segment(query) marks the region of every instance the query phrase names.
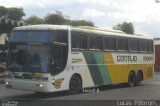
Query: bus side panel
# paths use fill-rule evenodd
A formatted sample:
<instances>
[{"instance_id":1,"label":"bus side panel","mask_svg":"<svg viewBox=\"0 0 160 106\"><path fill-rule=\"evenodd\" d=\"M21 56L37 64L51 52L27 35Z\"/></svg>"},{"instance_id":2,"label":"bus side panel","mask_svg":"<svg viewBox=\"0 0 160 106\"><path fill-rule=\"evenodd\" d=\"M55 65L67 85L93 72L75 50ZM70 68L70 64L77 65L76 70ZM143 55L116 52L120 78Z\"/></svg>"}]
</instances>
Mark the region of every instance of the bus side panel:
<instances>
[{"instance_id":1,"label":"bus side panel","mask_svg":"<svg viewBox=\"0 0 160 106\"><path fill-rule=\"evenodd\" d=\"M142 71L143 72L143 76L144 80L153 78L153 74L154 60L154 55L152 54L137 54L133 53L129 55L132 56L136 56L137 58L137 60L135 61L130 62L129 65L129 70L134 70L137 74L138 71Z\"/></svg>"},{"instance_id":2,"label":"bus side panel","mask_svg":"<svg viewBox=\"0 0 160 106\"><path fill-rule=\"evenodd\" d=\"M95 58L100 72L103 79L104 85L111 84L112 84L112 82L109 75L108 70L104 62L104 56L102 52L95 52L94 55Z\"/></svg>"},{"instance_id":3,"label":"bus side panel","mask_svg":"<svg viewBox=\"0 0 160 106\"><path fill-rule=\"evenodd\" d=\"M85 58L88 65L89 70L91 74L93 81L96 87L98 85L116 84L120 83L124 83L128 82L128 75L129 71L128 64L120 64L113 62L115 61L114 57L117 57L118 54L112 54L108 52L103 53L97 52L85 52L83 53Z\"/></svg>"},{"instance_id":4,"label":"bus side panel","mask_svg":"<svg viewBox=\"0 0 160 106\"><path fill-rule=\"evenodd\" d=\"M124 83L126 82L129 80L126 81L126 79L128 79L128 72L129 72L128 69L128 64L117 64L115 58L116 60L117 54L114 54L109 52L105 52L104 55L104 61L108 70L108 72L112 81L112 84Z\"/></svg>"},{"instance_id":5,"label":"bus side panel","mask_svg":"<svg viewBox=\"0 0 160 106\"><path fill-rule=\"evenodd\" d=\"M106 70L107 70L104 64L104 61L103 54L99 52L83 52L83 54L80 52L74 52L76 53L72 53L71 58L72 56L72 65L76 67L75 69L76 69L75 71L81 75L83 84L83 87L92 87L102 85L112 84L111 81L110 77Z\"/></svg>"},{"instance_id":6,"label":"bus side panel","mask_svg":"<svg viewBox=\"0 0 160 106\"><path fill-rule=\"evenodd\" d=\"M94 52L84 52L83 54L87 63L88 67L90 72L95 86L102 85L104 84L103 79L101 75L101 71L100 73L99 68L96 61L94 54Z\"/></svg>"},{"instance_id":7,"label":"bus side panel","mask_svg":"<svg viewBox=\"0 0 160 106\"><path fill-rule=\"evenodd\" d=\"M144 76L144 80L151 79L152 79L154 74L154 70L152 69L154 69L154 65L153 64L149 64L147 65L143 65L143 70Z\"/></svg>"},{"instance_id":8,"label":"bus side panel","mask_svg":"<svg viewBox=\"0 0 160 106\"><path fill-rule=\"evenodd\" d=\"M147 79L153 78L153 66L152 61L148 62L149 61L143 62L143 56L147 56L151 57L154 55L135 54L131 55L127 53L123 53L121 54L117 53L105 52L95 52L91 51L89 52L83 51L85 52L80 52L72 53L72 65L73 65L78 68L76 68L75 72L77 72L81 75L83 83L83 87L91 87L95 86L112 84L127 83L128 81L128 76L130 71L133 70L134 70L136 74L140 68L143 72L144 76L144 80ZM119 56L127 56L125 57L131 56L130 58L124 59L118 61L117 58ZM137 56L137 60L132 59L134 58L132 57Z\"/></svg>"},{"instance_id":9,"label":"bus side panel","mask_svg":"<svg viewBox=\"0 0 160 106\"><path fill-rule=\"evenodd\" d=\"M73 71L76 72L80 74L82 78L82 86L85 87L94 87L95 86L93 80L93 78L92 77L86 61L84 56L82 52L72 52L71 58L72 62L72 66L77 68L76 69L76 70Z\"/></svg>"}]
</instances>

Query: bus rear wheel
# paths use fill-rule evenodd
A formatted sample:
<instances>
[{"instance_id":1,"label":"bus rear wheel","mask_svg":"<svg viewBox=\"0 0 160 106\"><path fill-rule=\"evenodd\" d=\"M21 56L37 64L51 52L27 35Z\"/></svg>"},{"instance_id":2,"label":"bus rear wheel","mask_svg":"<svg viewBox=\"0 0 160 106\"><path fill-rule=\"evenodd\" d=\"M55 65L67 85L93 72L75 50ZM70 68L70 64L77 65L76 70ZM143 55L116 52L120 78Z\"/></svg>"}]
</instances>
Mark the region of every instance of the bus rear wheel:
<instances>
[{"instance_id":1,"label":"bus rear wheel","mask_svg":"<svg viewBox=\"0 0 160 106\"><path fill-rule=\"evenodd\" d=\"M69 84L69 93L72 94L79 93L82 89L82 83L80 77L76 75L72 76L72 77Z\"/></svg>"},{"instance_id":2,"label":"bus rear wheel","mask_svg":"<svg viewBox=\"0 0 160 106\"><path fill-rule=\"evenodd\" d=\"M128 84L131 88L132 87L136 84L136 77L134 73L135 72L130 72L128 79Z\"/></svg>"},{"instance_id":3,"label":"bus rear wheel","mask_svg":"<svg viewBox=\"0 0 160 106\"><path fill-rule=\"evenodd\" d=\"M137 74L136 79L136 85L140 85L142 80L143 80L143 76L142 72L139 71Z\"/></svg>"}]
</instances>

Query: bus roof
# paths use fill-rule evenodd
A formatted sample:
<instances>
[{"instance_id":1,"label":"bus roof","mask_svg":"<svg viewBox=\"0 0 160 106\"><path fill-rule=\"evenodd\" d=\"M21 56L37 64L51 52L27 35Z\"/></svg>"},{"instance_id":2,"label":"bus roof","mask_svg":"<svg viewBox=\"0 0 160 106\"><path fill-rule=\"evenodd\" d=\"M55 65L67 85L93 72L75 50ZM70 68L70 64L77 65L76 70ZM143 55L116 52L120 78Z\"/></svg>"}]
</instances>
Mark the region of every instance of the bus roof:
<instances>
[{"instance_id":1,"label":"bus roof","mask_svg":"<svg viewBox=\"0 0 160 106\"><path fill-rule=\"evenodd\" d=\"M40 24L38 25L30 25L18 27L17 27L12 30L59 30L59 29L63 30L67 30L69 26L65 25L52 25L44 24Z\"/></svg>"},{"instance_id":2,"label":"bus roof","mask_svg":"<svg viewBox=\"0 0 160 106\"><path fill-rule=\"evenodd\" d=\"M152 38L148 36L139 35L133 34L135 35L127 34L124 32L116 30L105 29L101 28L89 27L84 26L86 27L81 26L79 27L72 27L72 30L83 32L87 33L91 33L101 35L109 35L117 37L126 37L133 38L148 39L152 39Z\"/></svg>"},{"instance_id":3,"label":"bus roof","mask_svg":"<svg viewBox=\"0 0 160 106\"><path fill-rule=\"evenodd\" d=\"M113 30L100 28L85 26L81 26L75 27L67 25L53 25L45 24L42 24L38 25L32 25L17 27L13 29L16 30L66 30L71 29L73 31L88 33L90 33L98 35L109 35L119 37L117 36L126 37L136 38L147 39L152 39L151 37L140 35L135 35L127 34L121 31L117 30Z\"/></svg>"}]
</instances>

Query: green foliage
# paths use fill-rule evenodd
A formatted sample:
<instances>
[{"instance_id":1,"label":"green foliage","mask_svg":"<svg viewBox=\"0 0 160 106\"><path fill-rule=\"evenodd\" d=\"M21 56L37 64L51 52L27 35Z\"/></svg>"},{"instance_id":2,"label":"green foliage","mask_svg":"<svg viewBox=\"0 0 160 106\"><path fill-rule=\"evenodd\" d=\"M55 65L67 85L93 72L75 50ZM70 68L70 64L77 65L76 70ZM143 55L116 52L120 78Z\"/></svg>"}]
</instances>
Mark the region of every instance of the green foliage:
<instances>
[{"instance_id":1,"label":"green foliage","mask_svg":"<svg viewBox=\"0 0 160 106\"><path fill-rule=\"evenodd\" d=\"M25 13L23 12L23 8L19 8L15 7L8 8L1 6L0 7L0 17L4 17L7 18L18 21L22 19L23 16L25 16Z\"/></svg>"},{"instance_id":2,"label":"green foliage","mask_svg":"<svg viewBox=\"0 0 160 106\"><path fill-rule=\"evenodd\" d=\"M134 34L134 27L132 23L130 22L123 22L122 24L118 24L115 26L113 26L113 29L118 30L120 30L128 34Z\"/></svg>"},{"instance_id":3,"label":"green foliage","mask_svg":"<svg viewBox=\"0 0 160 106\"><path fill-rule=\"evenodd\" d=\"M63 25L81 26L94 26L94 23L92 21L80 20L72 20L68 18L71 18L67 15L63 15L63 13L59 11L56 11L56 13L51 13L47 15L44 19L42 18L40 18L34 15L26 19L25 20L26 23L29 24L33 25L36 24L46 24L44 23L48 24ZM23 8L19 8L15 7L8 8L1 6L0 7L0 17L4 16L5 17L13 20L20 21L25 14L23 10Z\"/></svg>"},{"instance_id":4,"label":"green foliage","mask_svg":"<svg viewBox=\"0 0 160 106\"><path fill-rule=\"evenodd\" d=\"M38 17L34 15L30 17L25 20L25 23L33 25L38 24L44 24L45 23L44 19Z\"/></svg>"},{"instance_id":5,"label":"green foliage","mask_svg":"<svg viewBox=\"0 0 160 106\"><path fill-rule=\"evenodd\" d=\"M0 6L0 17L4 16L4 18L7 14L8 10L6 7Z\"/></svg>"},{"instance_id":6,"label":"green foliage","mask_svg":"<svg viewBox=\"0 0 160 106\"><path fill-rule=\"evenodd\" d=\"M64 16L61 12L57 11L55 12L57 13L48 14L45 18L45 22L48 24L62 25L66 25L79 26L94 26L94 23L90 21L82 20L70 20L68 15L66 15Z\"/></svg>"},{"instance_id":7,"label":"green foliage","mask_svg":"<svg viewBox=\"0 0 160 106\"><path fill-rule=\"evenodd\" d=\"M25 13L23 12L23 8L11 7L12 8L8 8L8 12L7 16L9 19L16 20L18 21L22 19L23 16L25 16Z\"/></svg>"},{"instance_id":8,"label":"green foliage","mask_svg":"<svg viewBox=\"0 0 160 106\"><path fill-rule=\"evenodd\" d=\"M45 18L46 23L49 24L61 25L65 23L66 20L65 19L62 13L57 11L56 13L52 13L47 15Z\"/></svg>"}]
</instances>

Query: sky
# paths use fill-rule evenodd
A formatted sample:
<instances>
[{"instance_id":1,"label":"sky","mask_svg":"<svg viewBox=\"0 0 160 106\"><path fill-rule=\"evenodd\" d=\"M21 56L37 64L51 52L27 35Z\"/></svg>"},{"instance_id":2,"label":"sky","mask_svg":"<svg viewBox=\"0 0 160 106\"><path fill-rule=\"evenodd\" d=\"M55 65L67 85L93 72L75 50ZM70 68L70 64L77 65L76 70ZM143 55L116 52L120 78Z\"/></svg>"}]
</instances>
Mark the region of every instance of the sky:
<instances>
[{"instance_id":1,"label":"sky","mask_svg":"<svg viewBox=\"0 0 160 106\"><path fill-rule=\"evenodd\" d=\"M91 21L98 27L107 28L111 29L114 26L125 21L128 22L132 22L134 26L135 30L135 33L138 34L150 36L155 37L160 37L160 2L158 3L154 1L156 0L0 0L0 6L11 7L22 7L27 16L23 17L25 19L33 15L34 15L38 16L42 18L46 16L49 13L55 13L55 11L61 11L64 15L68 15L71 19L83 19Z\"/></svg>"}]
</instances>

